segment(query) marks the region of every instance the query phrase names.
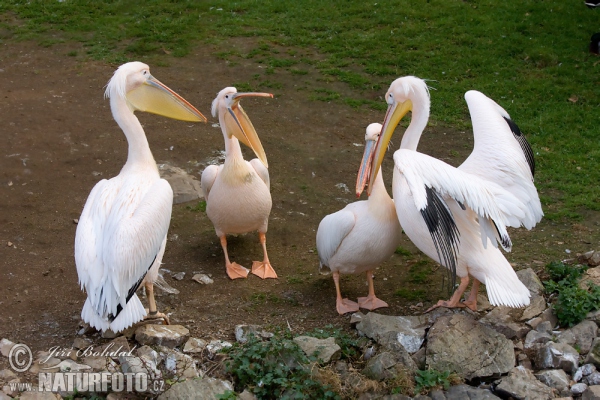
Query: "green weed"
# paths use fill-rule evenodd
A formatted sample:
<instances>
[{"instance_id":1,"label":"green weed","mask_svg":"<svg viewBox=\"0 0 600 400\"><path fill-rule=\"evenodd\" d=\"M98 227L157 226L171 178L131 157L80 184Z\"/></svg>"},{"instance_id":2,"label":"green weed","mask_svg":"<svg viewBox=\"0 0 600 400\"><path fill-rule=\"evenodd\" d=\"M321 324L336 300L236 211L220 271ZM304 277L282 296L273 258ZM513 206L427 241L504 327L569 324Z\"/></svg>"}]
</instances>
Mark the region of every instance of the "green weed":
<instances>
[{"instance_id":1,"label":"green weed","mask_svg":"<svg viewBox=\"0 0 600 400\"><path fill-rule=\"evenodd\" d=\"M401 288L397 290L396 290L394 294L407 300L412 301L421 300L427 297L427 292L423 289L415 289Z\"/></svg>"},{"instance_id":2,"label":"green weed","mask_svg":"<svg viewBox=\"0 0 600 400\"><path fill-rule=\"evenodd\" d=\"M200 200L196 206L186 206L186 210L187 209L193 212L206 212L206 205L207 207L206 201L202 200Z\"/></svg>"},{"instance_id":3,"label":"green weed","mask_svg":"<svg viewBox=\"0 0 600 400\"><path fill-rule=\"evenodd\" d=\"M411 252L407 250L400 246L398 247L397 247L394 253L399 255L406 256L411 256L412 254Z\"/></svg>"},{"instance_id":4,"label":"green weed","mask_svg":"<svg viewBox=\"0 0 600 400\"><path fill-rule=\"evenodd\" d=\"M427 370L417 370L415 376L415 393L428 392L433 389L438 389L442 388L447 390L451 384L452 379L454 379L449 371L442 372L431 369Z\"/></svg>"}]
</instances>

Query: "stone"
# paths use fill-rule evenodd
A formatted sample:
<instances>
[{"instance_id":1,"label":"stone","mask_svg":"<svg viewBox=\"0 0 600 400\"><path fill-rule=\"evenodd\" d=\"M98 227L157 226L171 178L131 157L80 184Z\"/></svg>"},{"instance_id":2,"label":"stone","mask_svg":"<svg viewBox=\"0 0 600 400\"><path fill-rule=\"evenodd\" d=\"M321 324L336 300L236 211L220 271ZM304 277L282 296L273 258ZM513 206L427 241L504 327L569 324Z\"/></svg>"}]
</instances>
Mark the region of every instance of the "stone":
<instances>
[{"instance_id":1,"label":"stone","mask_svg":"<svg viewBox=\"0 0 600 400\"><path fill-rule=\"evenodd\" d=\"M108 362L109 358L105 357L100 357L88 356L90 357L85 357L82 359L82 363L91 367L93 370L98 371L104 370L108 364Z\"/></svg>"},{"instance_id":2,"label":"stone","mask_svg":"<svg viewBox=\"0 0 600 400\"><path fill-rule=\"evenodd\" d=\"M182 272L177 273L173 275L172 276L173 279L180 281L184 279L186 273L182 271Z\"/></svg>"},{"instance_id":3,"label":"stone","mask_svg":"<svg viewBox=\"0 0 600 400\"><path fill-rule=\"evenodd\" d=\"M84 350L90 347L93 343L90 339L77 337L74 341L72 345L72 347L76 349L80 349Z\"/></svg>"},{"instance_id":4,"label":"stone","mask_svg":"<svg viewBox=\"0 0 600 400\"><path fill-rule=\"evenodd\" d=\"M191 279L201 284L213 284L214 282L214 280L207 275L205 274L195 274Z\"/></svg>"},{"instance_id":5,"label":"stone","mask_svg":"<svg viewBox=\"0 0 600 400\"><path fill-rule=\"evenodd\" d=\"M189 379L201 376L197 369L195 361L191 356L183 354L179 352L163 346L158 346L160 355L164 360L165 369L170 373L178 377L179 379L184 378Z\"/></svg>"},{"instance_id":6,"label":"stone","mask_svg":"<svg viewBox=\"0 0 600 400\"><path fill-rule=\"evenodd\" d=\"M502 334L508 339L516 339L514 338L523 339L530 330L530 329L524 325L516 322L511 312L513 309L506 307L500 306L495 308L479 320L479 322L490 327L491 328Z\"/></svg>"},{"instance_id":7,"label":"stone","mask_svg":"<svg viewBox=\"0 0 600 400\"><path fill-rule=\"evenodd\" d=\"M230 382L208 377L201 378L189 379L181 383L176 383L158 397L158 400L211 400L216 399L218 395L222 395L227 391L234 391L233 385Z\"/></svg>"},{"instance_id":8,"label":"stone","mask_svg":"<svg viewBox=\"0 0 600 400\"><path fill-rule=\"evenodd\" d=\"M127 356L131 355L131 350L129 344L127 340L124 336L120 336L102 346L93 349L93 355L109 357L116 359L121 356Z\"/></svg>"},{"instance_id":9,"label":"stone","mask_svg":"<svg viewBox=\"0 0 600 400\"><path fill-rule=\"evenodd\" d=\"M591 347L593 341L596 336L598 328L595 322L586 320L564 331L558 335L557 340L560 343L566 343L574 347L578 347L580 354L584 355L588 353Z\"/></svg>"},{"instance_id":10,"label":"stone","mask_svg":"<svg viewBox=\"0 0 600 400\"><path fill-rule=\"evenodd\" d=\"M588 386L584 383L577 383L571 386L571 394L575 396L581 395L587 390Z\"/></svg>"},{"instance_id":11,"label":"stone","mask_svg":"<svg viewBox=\"0 0 600 400\"><path fill-rule=\"evenodd\" d=\"M540 322L549 321L552 327L556 327L558 324L558 319L554 312L552 308L548 308L538 316L543 320Z\"/></svg>"},{"instance_id":12,"label":"stone","mask_svg":"<svg viewBox=\"0 0 600 400\"><path fill-rule=\"evenodd\" d=\"M597 368L592 364L584 364L578 369L582 371L582 376L587 376L597 371Z\"/></svg>"},{"instance_id":13,"label":"stone","mask_svg":"<svg viewBox=\"0 0 600 400\"><path fill-rule=\"evenodd\" d=\"M258 338L268 339L274 337L273 333L268 332L264 330L258 325L249 325L244 324L235 326L234 331L235 336L237 341L241 343L247 343L249 335L253 335Z\"/></svg>"},{"instance_id":14,"label":"stone","mask_svg":"<svg viewBox=\"0 0 600 400\"><path fill-rule=\"evenodd\" d=\"M542 333L546 333L552 336L553 332L553 326L550 321L541 321L534 329L538 332Z\"/></svg>"},{"instance_id":15,"label":"stone","mask_svg":"<svg viewBox=\"0 0 600 400\"><path fill-rule=\"evenodd\" d=\"M243 392L239 394L237 398L240 400L257 400L257 397L247 389L246 390L245 388Z\"/></svg>"},{"instance_id":16,"label":"stone","mask_svg":"<svg viewBox=\"0 0 600 400\"><path fill-rule=\"evenodd\" d=\"M416 365L418 369L422 370L426 369L426 349L427 348L423 347L421 349L412 355L412 358Z\"/></svg>"},{"instance_id":17,"label":"stone","mask_svg":"<svg viewBox=\"0 0 600 400\"><path fill-rule=\"evenodd\" d=\"M8 369L3 369L5 370L0 370L0 381L8 382L9 381L13 379L17 378L17 376L12 370Z\"/></svg>"},{"instance_id":18,"label":"stone","mask_svg":"<svg viewBox=\"0 0 600 400\"><path fill-rule=\"evenodd\" d=\"M44 391L44 392L29 391L25 391L20 394L19 399L20 400L56 400L60 398L63 398L58 395L51 392Z\"/></svg>"},{"instance_id":19,"label":"stone","mask_svg":"<svg viewBox=\"0 0 600 400\"><path fill-rule=\"evenodd\" d=\"M600 325L600 310L596 310L588 313L585 319L587 320L591 320L592 321L598 325Z\"/></svg>"},{"instance_id":20,"label":"stone","mask_svg":"<svg viewBox=\"0 0 600 400\"><path fill-rule=\"evenodd\" d=\"M600 372L596 371L595 371L588 375L583 378L583 382L590 386L600 385Z\"/></svg>"},{"instance_id":21,"label":"stone","mask_svg":"<svg viewBox=\"0 0 600 400\"><path fill-rule=\"evenodd\" d=\"M570 374L575 373L578 367L579 354L574 348L565 343L558 343L550 342L541 346L535 353L533 361L536 368L539 369L555 369L559 368Z\"/></svg>"},{"instance_id":22,"label":"stone","mask_svg":"<svg viewBox=\"0 0 600 400\"><path fill-rule=\"evenodd\" d=\"M391 353L394 357L397 364L396 368L401 370L410 371L408 372L413 373L418 369L416 364L409 352L406 350L402 344L398 342L396 332L390 331L380 338L381 347L383 351ZM422 347L419 351L424 349Z\"/></svg>"},{"instance_id":23,"label":"stone","mask_svg":"<svg viewBox=\"0 0 600 400\"><path fill-rule=\"evenodd\" d=\"M583 289L589 289L592 284L600 285L600 265L594 268L590 268L585 271L579 282L579 286Z\"/></svg>"},{"instance_id":24,"label":"stone","mask_svg":"<svg viewBox=\"0 0 600 400\"><path fill-rule=\"evenodd\" d=\"M516 271L516 273L519 279L529 290L533 294L544 294L544 287L542 283L535 272L531 268L527 268L522 270Z\"/></svg>"},{"instance_id":25,"label":"stone","mask_svg":"<svg viewBox=\"0 0 600 400\"><path fill-rule=\"evenodd\" d=\"M232 344L226 341L218 340L212 340L206 347L209 353L213 357L223 349L227 347L231 347L233 345Z\"/></svg>"},{"instance_id":26,"label":"stone","mask_svg":"<svg viewBox=\"0 0 600 400\"><path fill-rule=\"evenodd\" d=\"M4 338L0 340L0 352L4 357L8 357L10 352L10 351L15 344L11 341L7 339Z\"/></svg>"},{"instance_id":27,"label":"stone","mask_svg":"<svg viewBox=\"0 0 600 400\"><path fill-rule=\"evenodd\" d=\"M395 368L397 361L393 354L389 352L381 352L368 360L362 372L362 374L371 379L382 381L392 379L396 376L398 371Z\"/></svg>"},{"instance_id":28,"label":"stone","mask_svg":"<svg viewBox=\"0 0 600 400\"><path fill-rule=\"evenodd\" d=\"M360 312L356 312L351 315L350 322L351 326L355 327L356 324L362 321L362 320L365 316L362 312L358 311Z\"/></svg>"},{"instance_id":29,"label":"stone","mask_svg":"<svg viewBox=\"0 0 600 400\"><path fill-rule=\"evenodd\" d=\"M540 344L543 344L552 341L552 335L545 332L539 332L536 330L532 330L528 332L525 338L524 347L526 349L530 349Z\"/></svg>"},{"instance_id":30,"label":"stone","mask_svg":"<svg viewBox=\"0 0 600 400\"><path fill-rule=\"evenodd\" d=\"M581 400L600 400L600 385L595 385L593 386L588 386L588 388L583 392Z\"/></svg>"},{"instance_id":31,"label":"stone","mask_svg":"<svg viewBox=\"0 0 600 400\"><path fill-rule=\"evenodd\" d=\"M389 316L376 313L370 312L355 326L360 334L368 337L378 342L380 338L384 336L389 332L394 332L396 339L410 354L417 352L420 348L424 341L425 335L425 329L430 325L426 316Z\"/></svg>"},{"instance_id":32,"label":"stone","mask_svg":"<svg viewBox=\"0 0 600 400\"><path fill-rule=\"evenodd\" d=\"M463 400L467 399L472 400L487 400L500 399L488 390L474 387L464 384L458 385L452 386L446 391L445 395L445 399L450 400Z\"/></svg>"},{"instance_id":33,"label":"stone","mask_svg":"<svg viewBox=\"0 0 600 400\"><path fill-rule=\"evenodd\" d=\"M535 378L532 372L522 367L516 367L512 369L507 377L502 378L501 382L496 386L495 391L500 396L512 397L516 399L541 400L546 400L554 397L552 389Z\"/></svg>"},{"instance_id":34,"label":"stone","mask_svg":"<svg viewBox=\"0 0 600 400\"><path fill-rule=\"evenodd\" d=\"M68 359L61 361L57 366L60 372L78 372L83 371L90 370L93 369L89 366L84 364L79 364L72 360Z\"/></svg>"},{"instance_id":35,"label":"stone","mask_svg":"<svg viewBox=\"0 0 600 400\"><path fill-rule=\"evenodd\" d=\"M597 368L600 368L600 337L596 337L593 341L590 349L585 360L585 364L590 363L594 364Z\"/></svg>"},{"instance_id":36,"label":"stone","mask_svg":"<svg viewBox=\"0 0 600 400\"><path fill-rule=\"evenodd\" d=\"M441 371L453 371L463 378L470 380L476 377L483 377L510 372L515 363L515 356L513 348L513 343L500 333L476 321L471 317L459 314L439 318L429 330L426 357L426 362L429 368Z\"/></svg>"},{"instance_id":37,"label":"stone","mask_svg":"<svg viewBox=\"0 0 600 400\"><path fill-rule=\"evenodd\" d=\"M560 392L569 388L570 379L568 375L561 369L554 370L546 370L535 374L535 376L539 381L552 388L556 389Z\"/></svg>"},{"instance_id":38,"label":"stone","mask_svg":"<svg viewBox=\"0 0 600 400\"><path fill-rule=\"evenodd\" d=\"M545 299L542 295L533 294L530 300L530 304L524 309L521 315L518 320L521 321L530 320L530 319L539 315L548 308Z\"/></svg>"},{"instance_id":39,"label":"stone","mask_svg":"<svg viewBox=\"0 0 600 400\"><path fill-rule=\"evenodd\" d=\"M203 351L206 347L207 346L207 342L205 340L197 338L192 337L187 340L187 341L184 346L183 351L185 353L199 353Z\"/></svg>"},{"instance_id":40,"label":"stone","mask_svg":"<svg viewBox=\"0 0 600 400\"><path fill-rule=\"evenodd\" d=\"M320 339L308 336L297 336L293 340L303 351L308 357L314 356L319 360L326 364L332 361L339 359L341 355L341 347L335 342L335 338L331 337L324 339Z\"/></svg>"},{"instance_id":41,"label":"stone","mask_svg":"<svg viewBox=\"0 0 600 400\"><path fill-rule=\"evenodd\" d=\"M159 164L158 166L161 177L168 181L173 191L173 203L178 204L196 200L204 197L203 194L200 182L190 175L185 170L168 164Z\"/></svg>"},{"instance_id":42,"label":"stone","mask_svg":"<svg viewBox=\"0 0 600 400\"><path fill-rule=\"evenodd\" d=\"M160 345L172 348L179 346L186 342L189 337L189 330L181 325L159 325L149 324L141 326L136 330L135 337L136 341L143 345Z\"/></svg>"},{"instance_id":43,"label":"stone","mask_svg":"<svg viewBox=\"0 0 600 400\"><path fill-rule=\"evenodd\" d=\"M0 400L12 400L12 397L11 397L2 391L0 391Z\"/></svg>"}]
</instances>

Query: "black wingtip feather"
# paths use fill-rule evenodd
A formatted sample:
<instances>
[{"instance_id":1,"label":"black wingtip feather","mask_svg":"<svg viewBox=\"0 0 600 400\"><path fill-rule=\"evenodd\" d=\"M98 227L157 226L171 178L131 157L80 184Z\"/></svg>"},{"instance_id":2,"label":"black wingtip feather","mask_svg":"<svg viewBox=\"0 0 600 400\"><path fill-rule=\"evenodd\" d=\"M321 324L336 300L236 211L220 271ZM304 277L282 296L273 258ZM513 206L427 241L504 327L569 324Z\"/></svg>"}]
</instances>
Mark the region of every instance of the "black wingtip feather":
<instances>
[{"instance_id":1,"label":"black wingtip feather","mask_svg":"<svg viewBox=\"0 0 600 400\"><path fill-rule=\"evenodd\" d=\"M526 160L529 165L532 175L532 177L535 176L535 164L534 155L531 147L522 133L516 123L509 118L503 117L507 123L513 134L515 138L518 142L525 156Z\"/></svg>"},{"instance_id":2,"label":"black wingtip feather","mask_svg":"<svg viewBox=\"0 0 600 400\"><path fill-rule=\"evenodd\" d=\"M439 259L449 270L452 286L450 290L453 291L456 283L456 269L459 239L460 234L451 212L444 201L436 191L432 188L425 186L427 200L427 204L426 208L420 211L432 238Z\"/></svg>"}]
</instances>

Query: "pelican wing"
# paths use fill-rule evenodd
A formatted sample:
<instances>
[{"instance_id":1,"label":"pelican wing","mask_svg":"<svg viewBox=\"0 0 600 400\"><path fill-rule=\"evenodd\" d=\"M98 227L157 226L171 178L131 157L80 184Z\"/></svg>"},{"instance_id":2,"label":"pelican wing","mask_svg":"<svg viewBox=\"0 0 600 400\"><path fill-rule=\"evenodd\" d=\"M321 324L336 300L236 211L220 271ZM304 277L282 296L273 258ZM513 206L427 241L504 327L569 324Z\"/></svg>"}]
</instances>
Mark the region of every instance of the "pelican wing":
<instances>
[{"instance_id":1,"label":"pelican wing","mask_svg":"<svg viewBox=\"0 0 600 400\"><path fill-rule=\"evenodd\" d=\"M472 153L459 168L460 170L497 184L511 193L527 206L525 215L519 222L529 230L542 219L543 213L538 194L533 182L533 178L535 171L535 163L532 149L516 124L510 118L509 114L495 102L478 91L470 91L465 94L465 99L468 105L473 125L474 139L474 148Z\"/></svg>"},{"instance_id":2,"label":"pelican wing","mask_svg":"<svg viewBox=\"0 0 600 400\"><path fill-rule=\"evenodd\" d=\"M156 259L168 230L171 214L173 195L170 185L163 179L156 180L144 193L141 185L133 185L131 189L124 188L121 180L112 178L97 189L93 190L84 208L76 236L75 255L80 282L85 289L91 306L102 319L110 321L114 320L132 297Z\"/></svg>"},{"instance_id":3,"label":"pelican wing","mask_svg":"<svg viewBox=\"0 0 600 400\"><path fill-rule=\"evenodd\" d=\"M454 222L447 221L448 217L454 219L446 203L452 199L464 209L468 207L477 214L480 227L483 245L487 246L487 239L491 240L492 244L497 247L499 241L505 250L510 251L511 245L510 238L506 229L507 226L519 226L521 220L525 217L526 207L521 201L512 194L495 183L487 181L455 168L439 160L429 156L412 150L400 149L394 153L395 168L405 177L412 195L415 205L424 217L432 235L434 241L445 241L444 248L449 249L456 248L457 235L451 233L455 227Z\"/></svg>"},{"instance_id":4,"label":"pelican wing","mask_svg":"<svg viewBox=\"0 0 600 400\"><path fill-rule=\"evenodd\" d=\"M249 162L254 169L258 175L265 183L270 190L270 181L268 169L258 158L254 158L256 159L253 159Z\"/></svg>"},{"instance_id":5,"label":"pelican wing","mask_svg":"<svg viewBox=\"0 0 600 400\"><path fill-rule=\"evenodd\" d=\"M214 165L210 165L203 170L201 177L201 185L205 201L208 201L208 197L211 189L215 181L219 171L220 166Z\"/></svg>"},{"instance_id":6,"label":"pelican wing","mask_svg":"<svg viewBox=\"0 0 600 400\"><path fill-rule=\"evenodd\" d=\"M317 232L316 239L317 249L321 264L329 267L329 260L334 256L343 240L353 230L355 223L355 214L343 208L342 210L328 215L320 222Z\"/></svg>"}]
</instances>

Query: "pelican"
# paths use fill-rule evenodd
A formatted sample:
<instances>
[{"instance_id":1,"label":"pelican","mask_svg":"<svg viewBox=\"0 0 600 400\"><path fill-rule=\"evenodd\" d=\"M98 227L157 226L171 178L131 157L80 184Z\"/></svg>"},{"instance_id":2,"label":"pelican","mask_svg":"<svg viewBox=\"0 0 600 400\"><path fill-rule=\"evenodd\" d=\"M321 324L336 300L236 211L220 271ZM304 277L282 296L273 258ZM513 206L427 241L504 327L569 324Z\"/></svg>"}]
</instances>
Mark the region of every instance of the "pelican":
<instances>
[{"instance_id":1,"label":"pelican","mask_svg":"<svg viewBox=\"0 0 600 400\"><path fill-rule=\"evenodd\" d=\"M415 77L403 77L394 81L386 94L388 108L383 124L382 133L373 156L369 186L371 186L392 135L399 122L408 111L412 112L411 121L403 136L399 150L394 153L393 196L399 221L405 232L417 247L431 258L450 269L453 277L460 276L460 284L448 302L440 300L434 307L467 307L477 310L477 293L480 282L485 284L491 304L521 307L529 304L530 292L520 281L509 263L498 248L498 242L508 252L512 246L506 226L532 228L543 216L540 201L533 180L535 165L532 151L524 136L505 110L495 102L478 91L469 91L464 95L472 118L474 137L474 148L470 156L457 168L417 151L419 140L428 121L430 102L428 88L424 81ZM460 300L469 282L469 276L474 278L472 290L464 304Z\"/></svg>"},{"instance_id":2,"label":"pelican","mask_svg":"<svg viewBox=\"0 0 600 400\"><path fill-rule=\"evenodd\" d=\"M331 270L336 289L336 309L340 315L350 312L358 311L359 307L370 310L389 306L385 302L377 298L374 291L373 270L379 265L390 258L399 244L401 231L394 204L385 187L381 171L379 171L374 181L372 190L368 200L351 203L341 210L324 217L319 225L316 237L317 249L320 260L320 270L327 266ZM358 303L342 298L339 283L339 274L356 274L366 272L369 289L368 297L358 297ZM374 123L367 127L365 138L366 144L356 184L364 186L369 173L373 150L381 131L382 124Z\"/></svg>"},{"instance_id":3,"label":"pelican","mask_svg":"<svg viewBox=\"0 0 600 400\"><path fill-rule=\"evenodd\" d=\"M149 147L144 131L134 111L145 111L185 121L206 121L205 117L189 103L151 75L148 66L140 62L130 62L119 67L107 85L105 96L109 98L113 117L126 136L129 147L127 161L118 175L108 180L104 179L96 184L89 195L78 223L75 240L75 259L80 285L88 294L80 317L98 330L118 332L143 319L147 314L135 291L142 285L146 287L149 305L149 316L161 317L169 324L167 316L158 312L152 289L164 254L174 194L168 182L160 178L158 169Z\"/></svg>"},{"instance_id":4,"label":"pelican","mask_svg":"<svg viewBox=\"0 0 600 400\"><path fill-rule=\"evenodd\" d=\"M206 213L213 224L222 246L225 258L226 272L231 279L246 278L249 273L248 269L230 260L228 255L226 235L245 233L258 230L264 256L263 262L253 261L252 273L262 278L278 278L269 261L266 248L266 236L268 220L272 205L267 159L263 147L253 126L239 102L243 97L274 97L268 93L238 93L235 87L227 87L220 91L212 104L212 117L218 116L225 143L225 160L223 165L210 165L202 173L201 184L206 202ZM240 141L252 149L258 158L245 162L241 151Z\"/></svg>"}]
</instances>

